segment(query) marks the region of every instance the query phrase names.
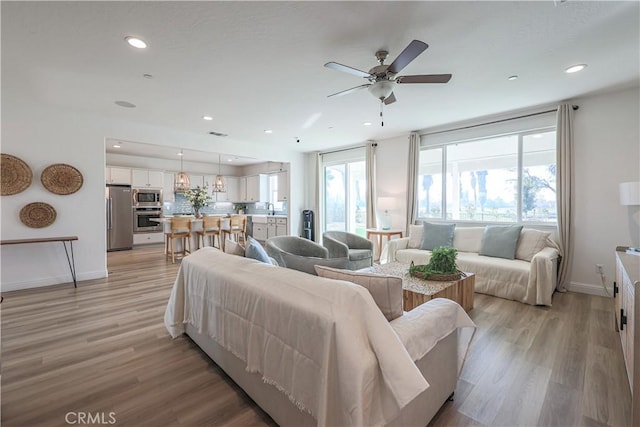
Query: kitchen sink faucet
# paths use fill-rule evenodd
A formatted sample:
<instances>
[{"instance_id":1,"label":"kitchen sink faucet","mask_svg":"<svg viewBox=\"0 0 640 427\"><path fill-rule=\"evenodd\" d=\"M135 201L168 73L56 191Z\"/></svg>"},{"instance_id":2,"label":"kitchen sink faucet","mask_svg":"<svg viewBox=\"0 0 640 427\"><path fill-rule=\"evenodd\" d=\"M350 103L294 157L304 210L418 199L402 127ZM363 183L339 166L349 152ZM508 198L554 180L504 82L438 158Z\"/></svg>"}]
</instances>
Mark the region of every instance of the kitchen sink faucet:
<instances>
[{"instance_id":1,"label":"kitchen sink faucet","mask_svg":"<svg viewBox=\"0 0 640 427\"><path fill-rule=\"evenodd\" d=\"M267 208L268 214L273 215L275 215L275 211L274 204L269 202L268 204L267 202ZM269 207L271 207L271 211L269 213Z\"/></svg>"}]
</instances>

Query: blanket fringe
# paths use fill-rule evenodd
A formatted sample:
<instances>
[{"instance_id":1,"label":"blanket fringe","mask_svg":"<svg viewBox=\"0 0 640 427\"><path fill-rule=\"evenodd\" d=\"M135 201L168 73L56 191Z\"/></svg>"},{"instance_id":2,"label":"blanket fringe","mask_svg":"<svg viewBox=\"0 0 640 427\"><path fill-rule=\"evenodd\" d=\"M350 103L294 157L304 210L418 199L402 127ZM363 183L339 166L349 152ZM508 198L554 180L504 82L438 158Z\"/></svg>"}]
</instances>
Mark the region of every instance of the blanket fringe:
<instances>
[{"instance_id":1,"label":"blanket fringe","mask_svg":"<svg viewBox=\"0 0 640 427\"><path fill-rule=\"evenodd\" d=\"M252 369L247 365L245 371L249 373L257 373L262 375L262 379L264 383L274 386L278 390L287 396L290 401L302 412L306 412L317 420L317 417L311 409L306 407L302 402L297 401L293 395L273 379L268 378L261 372L257 369ZM206 334L215 341L219 345L246 364L247 362L246 358L242 355L241 355L228 345L220 341L217 337ZM184 323L189 323L193 326L195 326L200 334L204 334L202 328L190 322L185 321Z\"/></svg>"}]
</instances>

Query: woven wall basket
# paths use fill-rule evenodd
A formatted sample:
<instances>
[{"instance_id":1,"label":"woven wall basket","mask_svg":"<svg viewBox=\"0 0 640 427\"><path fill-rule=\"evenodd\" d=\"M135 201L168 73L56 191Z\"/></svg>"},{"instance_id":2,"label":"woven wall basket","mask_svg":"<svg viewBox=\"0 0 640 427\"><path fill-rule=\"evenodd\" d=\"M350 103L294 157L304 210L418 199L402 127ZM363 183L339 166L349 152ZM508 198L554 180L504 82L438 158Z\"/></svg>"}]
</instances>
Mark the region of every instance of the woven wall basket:
<instances>
[{"instance_id":1,"label":"woven wall basket","mask_svg":"<svg viewBox=\"0 0 640 427\"><path fill-rule=\"evenodd\" d=\"M41 182L46 189L55 194L62 195L68 195L76 192L83 186L83 177L79 170L72 166L60 163L51 165L44 169L41 175Z\"/></svg>"},{"instance_id":2,"label":"woven wall basket","mask_svg":"<svg viewBox=\"0 0 640 427\"><path fill-rule=\"evenodd\" d=\"M20 212L20 219L22 223L31 228L42 228L50 225L55 221L57 214L55 209L49 204L42 202L33 202L23 207Z\"/></svg>"},{"instance_id":3,"label":"woven wall basket","mask_svg":"<svg viewBox=\"0 0 640 427\"><path fill-rule=\"evenodd\" d=\"M1 154L0 164L1 176L0 195L4 196L17 194L23 191L31 185L33 177L32 169L22 160L17 157L7 154Z\"/></svg>"}]
</instances>

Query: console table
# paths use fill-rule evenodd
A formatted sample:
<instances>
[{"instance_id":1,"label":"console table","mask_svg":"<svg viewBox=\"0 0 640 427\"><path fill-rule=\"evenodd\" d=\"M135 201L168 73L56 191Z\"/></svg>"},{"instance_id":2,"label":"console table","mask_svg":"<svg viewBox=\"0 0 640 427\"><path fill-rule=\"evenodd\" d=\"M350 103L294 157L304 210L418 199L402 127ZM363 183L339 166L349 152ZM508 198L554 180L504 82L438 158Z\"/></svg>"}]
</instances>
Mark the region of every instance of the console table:
<instances>
[{"instance_id":1,"label":"console table","mask_svg":"<svg viewBox=\"0 0 640 427\"><path fill-rule=\"evenodd\" d=\"M62 242L64 248L74 285L74 288L77 288L76 272L75 267L75 263L73 249L73 242L78 240L78 236L64 236L62 237L36 238L28 239L4 240L0 240L0 245L9 245L26 244L39 243ZM69 242L70 250L67 249L66 242Z\"/></svg>"}]
</instances>

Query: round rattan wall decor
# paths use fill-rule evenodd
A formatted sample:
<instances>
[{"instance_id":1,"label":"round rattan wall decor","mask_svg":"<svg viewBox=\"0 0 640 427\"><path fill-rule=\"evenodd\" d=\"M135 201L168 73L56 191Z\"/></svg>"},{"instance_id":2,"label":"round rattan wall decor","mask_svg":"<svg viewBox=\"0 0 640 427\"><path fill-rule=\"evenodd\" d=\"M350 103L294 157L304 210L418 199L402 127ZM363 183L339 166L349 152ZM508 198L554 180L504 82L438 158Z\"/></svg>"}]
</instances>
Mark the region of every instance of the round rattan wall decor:
<instances>
[{"instance_id":1,"label":"round rattan wall decor","mask_svg":"<svg viewBox=\"0 0 640 427\"><path fill-rule=\"evenodd\" d=\"M68 195L76 192L83 186L83 177L79 170L72 166L60 163L51 165L45 168L41 175L41 182L46 189L55 194L62 195Z\"/></svg>"},{"instance_id":2,"label":"round rattan wall decor","mask_svg":"<svg viewBox=\"0 0 640 427\"><path fill-rule=\"evenodd\" d=\"M23 191L31 185L33 177L32 169L22 160L17 157L7 154L1 154L0 164L1 174L0 195L4 196L17 194Z\"/></svg>"},{"instance_id":3,"label":"round rattan wall decor","mask_svg":"<svg viewBox=\"0 0 640 427\"><path fill-rule=\"evenodd\" d=\"M20 219L22 223L31 228L42 228L50 225L55 221L57 214L54 208L49 204L42 202L34 202L28 204L21 209L20 214Z\"/></svg>"}]
</instances>

